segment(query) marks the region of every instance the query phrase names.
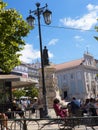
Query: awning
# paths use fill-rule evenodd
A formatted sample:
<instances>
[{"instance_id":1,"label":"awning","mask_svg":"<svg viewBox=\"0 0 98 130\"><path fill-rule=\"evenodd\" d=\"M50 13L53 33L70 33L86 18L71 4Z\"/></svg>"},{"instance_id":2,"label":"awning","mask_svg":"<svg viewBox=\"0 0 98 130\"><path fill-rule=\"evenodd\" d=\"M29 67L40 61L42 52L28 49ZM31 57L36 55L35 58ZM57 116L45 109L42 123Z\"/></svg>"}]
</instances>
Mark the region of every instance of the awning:
<instances>
[{"instance_id":1,"label":"awning","mask_svg":"<svg viewBox=\"0 0 98 130\"><path fill-rule=\"evenodd\" d=\"M12 88L18 88L29 87L34 85L38 83L39 82L30 78L24 78L20 76L20 81L12 81Z\"/></svg>"},{"instance_id":2,"label":"awning","mask_svg":"<svg viewBox=\"0 0 98 130\"><path fill-rule=\"evenodd\" d=\"M16 88L29 87L35 84L36 84L36 82L32 82L22 81L15 81L17 82L12 82L12 88Z\"/></svg>"},{"instance_id":3,"label":"awning","mask_svg":"<svg viewBox=\"0 0 98 130\"><path fill-rule=\"evenodd\" d=\"M0 80L5 81L11 81L12 83L12 88L17 88L28 87L38 83L39 82L30 78L24 78L20 76L14 75L0 75Z\"/></svg>"},{"instance_id":4,"label":"awning","mask_svg":"<svg viewBox=\"0 0 98 130\"><path fill-rule=\"evenodd\" d=\"M19 81L20 79L20 77L15 75L11 75L7 74L9 75L0 75L0 80L11 81Z\"/></svg>"}]
</instances>

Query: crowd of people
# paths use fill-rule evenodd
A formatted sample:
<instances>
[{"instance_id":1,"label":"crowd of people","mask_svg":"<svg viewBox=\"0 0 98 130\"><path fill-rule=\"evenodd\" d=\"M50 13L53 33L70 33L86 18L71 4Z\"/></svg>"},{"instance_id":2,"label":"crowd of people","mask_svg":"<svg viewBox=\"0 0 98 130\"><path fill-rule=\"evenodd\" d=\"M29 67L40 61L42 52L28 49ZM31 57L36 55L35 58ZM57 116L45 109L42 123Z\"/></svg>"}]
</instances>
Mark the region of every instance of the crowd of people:
<instances>
[{"instance_id":1,"label":"crowd of people","mask_svg":"<svg viewBox=\"0 0 98 130\"><path fill-rule=\"evenodd\" d=\"M98 99L90 98L91 99L86 99L84 103L81 104L82 114L83 116L83 114L87 114L93 116L97 116L98 114Z\"/></svg>"},{"instance_id":2,"label":"crowd of people","mask_svg":"<svg viewBox=\"0 0 98 130\"><path fill-rule=\"evenodd\" d=\"M53 102L53 107L55 111L57 116L63 117L72 116L98 116L98 99L91 98L89 99L84 100L86 101L81 101L77 99L74 97L73 96L72 101L69 102L65 108L63 107L62 106L59 100L60 99L55 98Z\"/></svg>"},{"instance_id":3,"label":"crowd of people","mask_svg":"<svg viewBox=\"0 0 98 130\"><path fill-rule=\"evenodd\" d=\"M62 118L72 116L98 116L98 99L91 98L89 99L84 100L86 101L81 101L77 99L74 96L72 99L66 106L62 106L62 105L59 99L57 98L54 99L53 103L53 107L57 116L60 116ZM35 113L35 110L38 109L39 101L38 103L38 98L34 97L36 98L34 98L32 104L31 102L24 99L19 101L20 100L14 100L12 104L12 107L10 111L13 112L13 111L17 113L15 114L18 114L22 119L24 116L24 114L27 108L29 107L32 113ZM0 113L0 119L4 120L2 122L2 123L5 129L6 130L7 130L7 125L8 127L7 122L9 117L10 118L8 114L9 113Z\"/></svg>"},{"instance_id":4,"label":"crowd of people","mask_svg":"<svg viewBox=\"0 0 98 130\"><path fill-rule=\"evenodd\" d=\"M30 108L32 112L33 113L34 113L34 109L36 109L37 105L37 99L38 98L34 97L33 102L33 103L29 101L31 100L26 99L16 100L15 98L12 102L12 104L8 110L4 113L0 113L0 121L2 125L3 129L4 130L8 130L8 120L9 118L13 118L13 117L17 115L15 114L18 114L20 118L24 118L25 117L25 113L28 107L30 107Z\"/></svg>"}]
</instances>

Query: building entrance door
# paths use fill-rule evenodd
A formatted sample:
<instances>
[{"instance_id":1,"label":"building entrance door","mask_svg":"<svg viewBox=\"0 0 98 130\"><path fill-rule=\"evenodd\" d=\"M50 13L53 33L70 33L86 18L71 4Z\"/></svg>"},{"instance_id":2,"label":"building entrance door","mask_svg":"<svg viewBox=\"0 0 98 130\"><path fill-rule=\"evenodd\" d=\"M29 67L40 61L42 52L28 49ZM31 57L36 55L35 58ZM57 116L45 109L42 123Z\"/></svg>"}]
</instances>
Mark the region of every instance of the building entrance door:
<instances>
[{"instance_id":1,"label":"building entrance door","mask_svg":"<svg viewBox=\"0 0 98 130\"><path fill-rule=\"evenodd\" d=\"M64 91L64 99L67 98L67 91Z\"/></svg>"}]
</instances>

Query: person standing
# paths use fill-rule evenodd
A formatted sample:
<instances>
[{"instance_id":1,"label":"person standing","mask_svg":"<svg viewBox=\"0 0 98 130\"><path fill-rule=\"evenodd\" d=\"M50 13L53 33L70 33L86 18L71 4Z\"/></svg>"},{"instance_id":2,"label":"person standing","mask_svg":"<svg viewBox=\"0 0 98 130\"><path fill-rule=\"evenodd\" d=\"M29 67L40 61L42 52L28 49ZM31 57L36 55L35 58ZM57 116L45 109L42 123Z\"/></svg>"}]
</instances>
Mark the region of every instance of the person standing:
<instances>
[{"instance_id":1,"label":"person standing","mask_svg":"<svg viewBox=\"0 0 98 130\"><path fill-rule=\"evenodd\" d=\"M38 108L38 98L36 97L34 97L34 101L32 105L32 113L36 113L35 112Z\"/></svg>"},{"instance_id":2,"label":"person standing","mask_svg":"<svg viewBox=\"0 0 98 130\"><path fill-rule=\"evenodd\" d=\"M71 103L70 102L72 115L76 115L75 116L79 114L80 104L80 102L74 97L73 96Z\"/></svg>"}]
</instances>

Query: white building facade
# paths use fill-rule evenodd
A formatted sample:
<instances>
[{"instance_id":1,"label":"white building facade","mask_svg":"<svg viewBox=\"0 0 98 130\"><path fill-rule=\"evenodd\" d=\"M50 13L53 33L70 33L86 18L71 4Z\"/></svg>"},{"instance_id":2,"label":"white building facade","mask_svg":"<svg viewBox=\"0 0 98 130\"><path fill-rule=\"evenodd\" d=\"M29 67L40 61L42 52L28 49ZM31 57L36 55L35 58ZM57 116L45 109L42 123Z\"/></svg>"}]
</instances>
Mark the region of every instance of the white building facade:
<instances>
[{"instance_id":1,"label":"white building facade","mask_svg":"<svg viewBox=\"0 0 98 130\"><path fill-rule=\"evenodd\" d=\"M97 97L98 93L98 85L97 76L96 76L98 73L98 65L97 60L95 60L93 56L87 52L87 53L84 54L83 58L69 62L68 62L61 64L56 65L56 73L58 80L58 87L60 88L61 96L62 98L70 100L74 96L79 99L84 99L93 97L93 98Z\"/></svg>"}]
</instances>

